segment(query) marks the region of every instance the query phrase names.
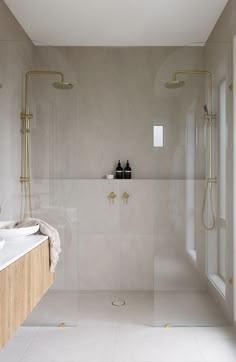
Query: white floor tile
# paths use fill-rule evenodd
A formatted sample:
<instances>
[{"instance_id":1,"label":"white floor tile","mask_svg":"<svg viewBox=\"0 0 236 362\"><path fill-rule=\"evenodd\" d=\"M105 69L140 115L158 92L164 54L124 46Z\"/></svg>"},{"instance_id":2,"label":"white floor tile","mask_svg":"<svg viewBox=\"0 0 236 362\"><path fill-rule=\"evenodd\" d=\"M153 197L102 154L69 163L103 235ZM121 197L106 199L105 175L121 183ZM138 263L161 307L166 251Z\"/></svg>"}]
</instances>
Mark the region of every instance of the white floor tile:
<instances>
[{"instance_id":1,"label":"white floor tile","mask_svg":"<svg viewBox=\"0 0 236 362\"><path fill-rule=\"evenodd\" d=\"M228 327L192 327L166 328L153 326L153 294L146 292L58 292L54 291L45 298L35 310L26 323L30 325L36 324L42 327L35 328L23 326L0 353L0 362L119 362L156 362L160 361L167 362L184 361L193 362L227 362L236 361L236 336L235 329ZM117 298L123 299L126 303L124 307L115 307L110 303ZM53 327L60 322L66 322L67 328ZM176 310L172 314L176 317Z\"/></svg>"},{"instance_id":2,"label":"white floor tile","mask_svg":"<svg viewBox=\"0 0 236 362\"><path fill-rule=\"evenodd\" d=\"M124 323L128 323L144 325L153 326L153 293L151 292L142 293L138 292L127 292L123 291L125 292L120 292L119 296L120 300L124 301L126 304L122 307L117 307L115 311L116 313L116 320Z\"/></svg>"},{"instance_id":3,"label":"white floor tile","mask_svg":"<svg viewBox=\"0 0 236 362\"><path fill-rule=\"evenodd\" d=\"M213 362L235 362L236 360L236 338L215 338L211 339L203 340L198 343L200 351L202 352L205 361Z\"/></svg>"},{"instance_id":4,"label":"white floor tile","mask_svg":"<svg viewBox=\"0 0 236 362\"><path fill-rule=\"evenodd\" d=\"M0 354L0 362L18 362L26 350L33 339L37 331L37 328L29 327L21 327L12 338L1 351Z\"/></svg>"},{"instance_id":5,"label":"white floor tile","mask_svg":"<svg viewBox=\"0 0 236 362\"><path fill-rule=\"evenodd\" d=\"M114 348L115 337L114 330L114 325L110 323L105 324L99 323L95 324L87 323L87 325L83 324L80 328L65 328L61 329L57 328L46 328L44 327L40 328L33 341L20 361L29 362L70 362L74 361L79 362L94 362L100 361L102 362L111 361Z\"/></svg>"},{"instance_id":6,"label":"white floor tile","mask_svg":"<svg viewBox=\"0 0 236 362\"><path fill-rule=\"evenodd\" d=\"M135 362L170 361L178 361L185 362L197 361L195 362L203 361L203 356L199 349L197 344L194 340L186 342L183 340L164 338L159 339L150 336L148 337L140 337L135 336L130 338L124 336L117 339L116 342L116 346L114 354L114 361L120 362L131 361Z\"/></svg>"},{"instance_id":7,"label":"white floor tile","mask_svg":"<svg viewBox=\"0 0 236 362\"><path fill-rule=\"evenodd\" d=\"M26 320L24 324L26 326L56 326L60 323L64 322L68 325L72 326L76 325L78 320L79 302L79 296L78 292L70 291L59 291L49 290L45 296L41 300L30 315Z\"/></svg>"},{"instance_id":8,"label":"white floor tile","mask_svg":"<svg viewBox=\"0 0 236 362\"><path fill-rule=\"evenodd\" d=\"M157 291L155 294L155 326L163 326L168 323L174 326L228 326L229 322L222 311L219 306L211 296L207 292L195 291Z\"/></svg>"},{"instance_id":9,"label":"white floor tile","mask_svg":"<svg viewBox=\"0 0 236 362\"><path fill-rule=\"evenodd\" d=\"M199 327L197 328L191 328L194 332L194 336L196 337L198 341L207 341L213 339L215 340L218 339L222 340L227 339L232 339L236 338L236 329L232 327L216 327L218 328L212 327Z\"/></svg>"}]
</instances>

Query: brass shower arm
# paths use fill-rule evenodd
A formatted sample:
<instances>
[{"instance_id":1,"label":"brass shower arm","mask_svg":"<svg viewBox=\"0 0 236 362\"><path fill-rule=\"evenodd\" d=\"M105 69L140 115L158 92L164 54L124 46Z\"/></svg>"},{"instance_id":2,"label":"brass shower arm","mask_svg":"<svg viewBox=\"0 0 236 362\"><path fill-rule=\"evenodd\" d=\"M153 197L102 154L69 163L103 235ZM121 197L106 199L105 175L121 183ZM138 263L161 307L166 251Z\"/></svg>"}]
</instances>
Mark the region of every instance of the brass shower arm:
<instances>
[{"instance_id":1,"label":"brass shower arm","mask_svg":"<svg viewBox=\"0 0 236 362\"><path fill-rule=\"evenodd\" d=\"M176 70L173 74L173 81L177 81L177 75L180 74L184 74L189 75L187 74L194 75L207 75L208 77L208 100L209 112L211 115L212 111L212 74L210 71L204 70L199 69L201 70L196 69L198 70Z\"/></svg>"},{"instance_id":2,"label":"brass shower arm","mask_svg":"<svg viewBox=\"0 0 236 362\"><path fill-rule=\"evenodd\" d=\"M30 114L29 103L29 79L30 75L34 74L49 75L57 75L61 77L61 82L64 82L64 75L62 72L58 71L54 71L38 70L31 70L27 72L25 76L25 89L24 114L22 114L22 118L27 117L28 114L28 118L32 118L32 115Z\"/></svg>"},{"instance_id":3,"label":"brass shower arm","mask_svg":"<svg viewBox=\"0 0 236 362\"><path fill-rule=\"evenodd\" d=\"M178 80L176 78L178 74L188 74L197 75L201 74L204 75L208 75L209 78L212 79L212 75L211 72L210 72L206 70L176 70L173 74L173 79L174 81Z\"/></svg>"},{"instance_id":4,"label":"brass shower arm","mask_svg":"<svg viewBox=\"0 0 236 362\"><path fill-rule=\"evenodd\" d=\"M37 70L30 70L32 71L28 71L26 74L26 78L27 77L31 74L39 74L58 75L62 76L61 77L62 82L64 79L64 74L62 72L58 71L53 71Z\"/></svg>"}]
</instances>

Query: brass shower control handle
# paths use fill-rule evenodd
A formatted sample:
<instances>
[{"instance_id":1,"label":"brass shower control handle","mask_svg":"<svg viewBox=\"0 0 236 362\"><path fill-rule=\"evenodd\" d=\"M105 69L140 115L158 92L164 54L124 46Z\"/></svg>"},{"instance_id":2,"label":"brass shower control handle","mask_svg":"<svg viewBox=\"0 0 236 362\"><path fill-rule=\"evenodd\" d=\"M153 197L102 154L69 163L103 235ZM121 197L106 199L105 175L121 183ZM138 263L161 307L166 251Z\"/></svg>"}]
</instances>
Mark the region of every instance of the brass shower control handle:
<instances>
[{"instance_id":1,"label":"brass shower control handle","mask_svg":"<svg viewBox=\"0 0 236 362\"><path fill-rule=\"evenodd\" d=\"M111 192L108 196L108 197L112 202L114 205L114 201L117 196L115 192Z\"/></svg>"},{"instance_id":2,"label":"brass shower control handle","mask_svg":"<svg viewBox=\"0 0 236 362\"><path fill-rule=\"evenodd\" d=\"M126 204L128 203L128 200L130 196L128 192L124 192L123 196L122 197Z\"/></svg>"}]
</instances>

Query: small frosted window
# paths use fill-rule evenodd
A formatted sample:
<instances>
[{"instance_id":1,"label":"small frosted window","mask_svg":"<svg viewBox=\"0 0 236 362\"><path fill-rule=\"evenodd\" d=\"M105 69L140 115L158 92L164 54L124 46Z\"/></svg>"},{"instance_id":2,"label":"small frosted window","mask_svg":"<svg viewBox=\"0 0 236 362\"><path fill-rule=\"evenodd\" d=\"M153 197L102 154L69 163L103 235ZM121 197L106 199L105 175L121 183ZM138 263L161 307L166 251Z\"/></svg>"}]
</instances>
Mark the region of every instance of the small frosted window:
<instances>
[{"instance_id":1,"label":"small frosted window","mask_svg":"<svg viewBox=\"0 0 236 362\"><path fill-rule=\"evenodd\" d=\"M153 146L156 147L164 147L164 126L162 125L154 125L153 128Z\"/></svg>"}]
</instances>

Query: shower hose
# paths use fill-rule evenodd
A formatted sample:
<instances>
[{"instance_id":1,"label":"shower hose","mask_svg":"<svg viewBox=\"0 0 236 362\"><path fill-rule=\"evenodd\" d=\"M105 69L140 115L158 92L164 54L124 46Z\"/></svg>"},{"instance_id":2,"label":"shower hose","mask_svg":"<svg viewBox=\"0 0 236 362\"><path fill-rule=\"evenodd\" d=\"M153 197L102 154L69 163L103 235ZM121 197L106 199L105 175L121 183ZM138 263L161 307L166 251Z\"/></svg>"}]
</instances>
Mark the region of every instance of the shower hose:
<instances>
[{"instance_id":1,"label":"shower hose","mask_svg":"<svg viewBox=\"0 0 236 362\"><path fill-rule=\"evenodd\" d=\"M207 181L205 190L204 195L202 209L202 223L205 229L209 231L214 229L214 228L216 224L214 209L213 203L212 186L213 183L216 183L216 179L208 178ZM206 220L205 221L206 212L207 200L209 197L209 209L211 212L212 218L212 222L208 224Z\"/></svg>"}]
</instances>

